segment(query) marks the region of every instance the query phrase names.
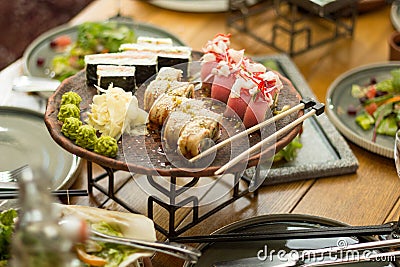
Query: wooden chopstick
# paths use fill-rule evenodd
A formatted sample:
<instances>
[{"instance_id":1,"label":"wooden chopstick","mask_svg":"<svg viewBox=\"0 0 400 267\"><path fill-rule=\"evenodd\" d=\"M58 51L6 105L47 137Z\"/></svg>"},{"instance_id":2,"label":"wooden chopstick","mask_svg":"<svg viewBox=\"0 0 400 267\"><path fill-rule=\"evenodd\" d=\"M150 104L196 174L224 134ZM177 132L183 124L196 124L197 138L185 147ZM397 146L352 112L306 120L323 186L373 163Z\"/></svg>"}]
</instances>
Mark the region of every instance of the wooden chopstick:
<instances>
[{"instance_id":1,"label":"wooden chopstick","mask_svg":"<svg viewBox=\"0 0 400 267\"><path fill-rule=\"evenodd\" d=\"M308 108L315 104L313 100L309 98L303 98L299 104L274 116L273 117L258 124L238 134L226 139L202 152L189 160L189 162L193 162L218 150L220 148L237 139L250 134L262 128L263 127L275 122L280 119L285 117L293 113L302 109Z\"/></svg>"},{"instance_id":2,"label":"wooden chopstick","mask_svg":"<svg viewBox=\"0 0 400 267\"><path fill-rule=\"evenodd\" d=\"M52 195L58 197L64 197L83 196L88 196L88 194L87 190L84 190L72 189L70 190L56 190L51 192ZM9 191L4 190L2 191L0 191L0 199L14 199L18 198L19 195L18 190L7 190Z\"/></svg>"},{"instance_id":3,"label":"wooden chopstick","mask_svg":"<svg viewBox=\"0 0 400 267\"><path fill-rule=\"evenodd\" d=\"M319 103L319 104L315 105L312 110L300 117L291 123L285 126L271 135L261 141L252 147L238 155L238 156L234 158L217 170L214 174L219 175L225 171L238 163L244 159L250 157L251 154L257 151L264 145L270 142L278 136L289 131L290 130L307 119L316 114L319 115L323 112L324 105Z\"/></svg>"}]
</instances>

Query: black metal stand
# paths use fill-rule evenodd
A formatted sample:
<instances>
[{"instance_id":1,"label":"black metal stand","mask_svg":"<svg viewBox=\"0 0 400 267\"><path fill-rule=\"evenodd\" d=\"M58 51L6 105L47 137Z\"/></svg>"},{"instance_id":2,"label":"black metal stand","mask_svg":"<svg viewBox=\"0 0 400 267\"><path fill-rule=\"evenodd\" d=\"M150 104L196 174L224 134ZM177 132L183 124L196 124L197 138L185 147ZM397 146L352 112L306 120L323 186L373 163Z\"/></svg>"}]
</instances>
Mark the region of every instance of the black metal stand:
<instances>
[{"instance_id":1,"label":"black metal stand","mask_svg":"<svg viewBox=\"0 0 400 267\"><path fill-rule=\"evenodd\" d=\"M229 11L227 21L227 26L235 29L249 36L257 41L278 51L286 53L293 56L303 53L309 50L347 36L353 36L357 15L357 1L353 0L338 0L326 5L320 5L312 1L306 0L264 0L254 7L248 7L245 0L229 0ZM249 21L253 15L258 14L271 9L275 12L276 17L271 30L272 35L270 40L256 33L258 29L249 27ZM312 28L304 23L310 16L318 17L328 22L333 25L334 29L331 35L316 41L312 39ZM295 47L296 40L301 35L305 35L305 42L304 46L299 48ZM283 39L282 37L287 37L289 41L288 47L283 46L279 41Z\"/></svg>"},{"instance_id":2,"label":"black metal stand","mask_svg":"<svg viewBox=\"0 0 400 267\"><path fill-rule=\"evenodd\" d=\"M154 224L157 231L158 231L168 238L177 237L196 225L235 201L249 193L248 189L240 190L240 181L243 177L239 174L235 174L232 182L233 184L232 194L229 199L219 204L211 210L199 216L199 198L195 196L189 196L178 202L177 198L185 192L196 185L200 178L195 177L189 182L183 186L177 186L177 180L180 177L164 177L169 179L170 185L168 189L155 181L152 176L147 175L147 179L151 186L159 192L168 197L168 203L155 196L149 196L147 203L148 212L147 216L154 221L154 207L158 205L167 211L169 216L168 229L164 228L155 221ZM115 170L107 167L101 166L106 172L94 178L92 168L92 162L88 161L87 166L88 192L90 195L93 191L94 187L110 199L114 201L130 212L135 213L140 213L123 200L116 196L116 192L126 184L124 184L118 188L115 188L114 177ZM192 212L192 220L187 224L179 228L175 226L176 224L176 211L188 205L190 205ZM108 177L108 189L99 184L99 182ZM257 194L255 191L253 194Z\"/></svg>"}]
</instances>

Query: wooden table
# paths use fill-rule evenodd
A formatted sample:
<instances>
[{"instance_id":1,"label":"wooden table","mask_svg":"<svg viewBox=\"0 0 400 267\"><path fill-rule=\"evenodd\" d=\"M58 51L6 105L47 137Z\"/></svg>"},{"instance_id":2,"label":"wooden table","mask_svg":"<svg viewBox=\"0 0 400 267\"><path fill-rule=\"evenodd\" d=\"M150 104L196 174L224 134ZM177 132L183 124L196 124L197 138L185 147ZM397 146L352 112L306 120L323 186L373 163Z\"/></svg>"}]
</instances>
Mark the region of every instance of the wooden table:
<instances>
[{"instance_id":1,"label":"wooden table","mask_svg":"<svg viewBox=\"0 0 400 267\"><path fill-rule=\"evenodd\" d=\"M354 174L301 181L260 188L258 196L241 198L223 209L218 213L191 229L187 234L208 234L222 226L238 220L264 214L291 213L317 215L355 225L379 224L388 221L398 219L400 212L400 180L397 176L394 161L371 153L350 143L351 148L359 161L359 170ZM353 38L341 39L297 56L293 60L320 101L324 102L327 89L339 74L361 65L388 60L388 50L387 39L393 29L390 19L390 5L373 12L359 15ZM202 46L217 33L231 32L225 25L226 17L224 13L181 13L158 8L142 1L121 0L121 15L130 17L139 22L145 22L160 26L179 37L195 50L201 50ZM91 4L72 20L74 24L89 20L101 20L116 15L119 1L99 0ZM124 173L117 174L117 184L129 179L131 180L118 192L129 202L146 215L147 209L147 195ZM232 31L232 45L235 49L244 48L249 55L260 55L277 53L271 49ZM110 209L123 209L99 193L95 191L90 198L74 198L72 203L96 206L100 205ZM182 263L174 258L157 254L153 259L154 266L178 266ZM86 173L83 171L74 188L86 188ZM166 215L155 210L155 219L160 220ZM183 222L188 215L188 211L179 214L179 220ZM270 16L266 15L263 20L269 20ZM101 171L98 167L94 171ZM160 240L164 237L159 235Z\"/></svg>"}]
</instances>

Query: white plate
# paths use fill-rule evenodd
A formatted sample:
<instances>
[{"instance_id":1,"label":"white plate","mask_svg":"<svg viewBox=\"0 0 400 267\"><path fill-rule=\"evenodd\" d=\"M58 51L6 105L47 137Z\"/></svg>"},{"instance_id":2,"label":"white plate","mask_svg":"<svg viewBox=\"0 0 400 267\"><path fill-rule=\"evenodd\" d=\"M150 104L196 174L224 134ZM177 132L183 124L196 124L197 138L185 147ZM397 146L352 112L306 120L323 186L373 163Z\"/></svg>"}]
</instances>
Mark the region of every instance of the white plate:
<instances>
[{"instance_id":1,"label":"white plate","mask_svg":"<svg viewBox=\"0 0 400 267\"><path fill-rule=\"evenodd\" d=\"M151 0L150 3L159 7L172 10L186 12L223 12L228 11L229 3L228 5L229 0ZM258 0L247 0L248 5L256 4Z\"/></svg>"},{"instance_id":2,"label":"white plate","mask_svg":"<svg viewBox=\"0 0 400 267\"><path fill-rule=\"evenodd\" d=\"M0 161L0 171L10 170L25 164L41 167L47 171L52 180L49 186L52 190L63 189L69 188L75 180L80 169L81 163L81 159L63 149L56 143L52 139L43 121L43 114L27 109L15 107L8 107L0 106L0 149L2 157Z\"/></svg>"},{"instance_id":3,"label":"white plate","mask_svg":"<svg viewBox=\"0 0 400 267\"><path fill-rule=\"evenodd\" d=\"M396 1L392 3L390 16L392 24L395 29L395 30L400 31L400 4Z\"/></svg>"}]
</instances>

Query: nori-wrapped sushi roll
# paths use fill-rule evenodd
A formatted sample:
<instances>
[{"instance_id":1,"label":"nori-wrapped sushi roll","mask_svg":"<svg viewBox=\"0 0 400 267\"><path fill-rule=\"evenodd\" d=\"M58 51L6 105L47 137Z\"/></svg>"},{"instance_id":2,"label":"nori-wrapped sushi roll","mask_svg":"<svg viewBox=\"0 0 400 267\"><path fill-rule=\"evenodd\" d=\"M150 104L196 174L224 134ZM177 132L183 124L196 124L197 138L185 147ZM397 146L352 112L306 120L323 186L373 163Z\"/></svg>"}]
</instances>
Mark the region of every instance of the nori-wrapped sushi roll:
<instances>
[{"instance_id":1,"label":"nori-wrapped sushi roll","mask_svg":"<svg viewBox=\"0 0 400 267\"><path fill-rule=\"evenodd\" d=\"M171 38L162 38L143 36L139 36L136 42L139 44L144 44L161 45L167 45L172 46L173 44L173 42Z\"/></svg>"},{"instance_id":2,"label":"nori-wrapped sushi roll","mask_svg":"<svg viewBox=\"0 0 400 267\"><path fill-rule=\"evenodd\" d=\"M163 67L171 67L173 66L182 70L183 72L183 77L188 77L189 74L188 71L189 64L188 64L191 60L191 48L184 46L173 46L171 47L166 47L162 50L157 53L158 59L157 58L158 64L158 68L160 69Z\"/></svg>"},{"instance_id":3,"label":"nori-wrapped sushi roll","mask_svg":"<svg viewBox=\"0 0 400 267\"><path fill-rule=\"evenodd\" d=\"M155 53L149 52L145 52L143 53L114 53L94 54L85 56L86 76L88 85L93 85L97 84L98 80L97 73L97 66L100 65L131 66L136 66L136 64L143 65L143 62L150 62L151 65L155 64L157 57ZM136 68L136 75L140 74Z\"/></svg>"},{"instance_id":4,"label":"nori-wrapped sushi roll","mask_svg":"<svg viewBox=\"0 0 400 267\"><path fill-rule=\"evenodd\" d=\"M112 82L113 86L123 88L125 91L135 93L136 87L135 76L135 72L136 68L133 66L126 66L104 65L97 65L97 74L98 80L97 85L103 88L108 88Z\"/></svg>"},{"instance_id":5,"label":"nori-wrapped sushi roll","mask_svg":"<svg viewBox=\"0 0 400 267\"><path fill-rule=\"evenodd\" d=\"M144 52L151 52L157 54L158 69L161 69L163 67L171 67L180 64L184 65L179 66L183 71L183 76L188 78L188 64L183 64L184 63L189 63L191 60L191 48L186 46L174 46L162 44L142 43L128 43L120 45L120 49L121 51Z\"/></svg>"}]
</instances>

